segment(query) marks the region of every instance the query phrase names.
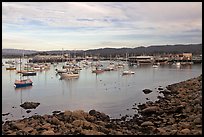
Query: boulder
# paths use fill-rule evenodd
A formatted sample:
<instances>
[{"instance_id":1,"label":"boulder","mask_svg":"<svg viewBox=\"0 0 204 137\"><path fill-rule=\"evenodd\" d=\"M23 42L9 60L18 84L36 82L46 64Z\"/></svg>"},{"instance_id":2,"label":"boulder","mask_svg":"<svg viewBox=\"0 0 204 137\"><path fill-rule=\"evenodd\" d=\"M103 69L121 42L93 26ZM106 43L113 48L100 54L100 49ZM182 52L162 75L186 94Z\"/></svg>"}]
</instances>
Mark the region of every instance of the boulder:
<instances>
[{"instance_id":1,"label":"boulder","mask_svg":"<svg viewBox=\"0 0 204 137\"><path fill-rule=\"evenodd\" d=\"M155 106L150 106L152 107L148 107L142 110L141 113L144 114L149 114L156 113L161 109L159 107Z\"/></svg>"},{"instance_id":2,"label":"boulder","mask_svg":"<svg viewBox=\"0 0 204 137\"><path fill-rule=\"evenodd\" d=\"M28 109L34 109L40 105L40 103L30 102L25 102L19 106L23 107L21 108Z\"/></svg>"},{"instance_id":3,"label":"boulder","mask_svg":"<svg viewBox=\"0 0 204 137\"><path fill-rule=\"evenodd\" d=\"M148 94L152 92L153 91L149 89L145 89L142 91L146 94Z\"/></svg>"},{"instance_id":4,"label":"boulder","mask_svg":"<svg viewBox=\"0 0 204 137\"><path fill-rule=\"evenodd\" d=\"M53 130L49 130L48 131L44 131L43 130L42 135L54 135L55 134Z\"/></svg>"},{"instance_id":5,"label":"boulder","mask_svg":"<svg viewBox=\"0 0 204 137\"><path fill-rule=\"evenodd\" d=\"M183 135L189 135L190 134L190 130L187 128L183 129L179 132Z\"/></svg>"},{"instance_id":6,"label":"boulder","mask_svg":"<svg viewBox=\"0 0 204 137\"><path fill-rule=\"evenodd\" d=\"M150 121L146 121L142 123L141 126L154 126L154 124Z\"/></svg>"}]
</instances>

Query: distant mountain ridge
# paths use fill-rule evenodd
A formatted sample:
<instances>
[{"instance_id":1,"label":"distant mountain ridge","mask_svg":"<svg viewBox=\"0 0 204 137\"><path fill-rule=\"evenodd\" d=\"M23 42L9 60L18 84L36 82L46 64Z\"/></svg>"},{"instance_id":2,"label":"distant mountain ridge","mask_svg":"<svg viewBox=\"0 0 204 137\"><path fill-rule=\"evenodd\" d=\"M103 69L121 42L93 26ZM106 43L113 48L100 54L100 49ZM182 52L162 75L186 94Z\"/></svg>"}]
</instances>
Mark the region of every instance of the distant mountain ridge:
<instances>
[{"instance_id":1,"label":"distant mountain ridge","mask_svg":"<svg viewBox=\"0 0 204 137\"><path fill-rule=\"evenodd\" d=\"M39 54L43 55L48 54L53 54L58 55L72 53L70 54L83 55L86 53L86 55L94 55L107 56L105 57L112 55L110 56L120 55L124 56L127 52L130 55L143 55L141 54L150 55L156 54L171 53L182 53L189 52L195 54L202 54L202 44L187 44L185 45L181 44L177 44L175 45L157 45L146 47L142 47L142 46L134 48L105 48L86 50L62 50L44 51L28 50L10 49L2 49L2 56L17 56L25 54L26 55L35 55Z\"/></svg>"}]
</instances>

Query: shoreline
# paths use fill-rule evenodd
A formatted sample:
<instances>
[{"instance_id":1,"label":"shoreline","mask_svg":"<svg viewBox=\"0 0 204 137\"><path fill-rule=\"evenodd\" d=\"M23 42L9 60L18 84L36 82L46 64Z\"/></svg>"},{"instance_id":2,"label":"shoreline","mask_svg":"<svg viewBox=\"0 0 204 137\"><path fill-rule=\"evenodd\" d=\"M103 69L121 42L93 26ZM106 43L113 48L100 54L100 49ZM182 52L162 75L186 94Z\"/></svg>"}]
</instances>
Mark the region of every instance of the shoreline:
<instances>
[{"instance_id":1,"label":"shoreline","mask_svg":"<svg viewBox=\"0 0 204 137\"><path fill-rule=\"evenodd\" d=\"M117 135L202 135L202 73L199 77L193 78L177 83L166 86L167 89L163 89L159 90L164 94L164 97L158 96L158 100L154 102L149 101L134 108L138 110L138 114L136 114L131 118L127 119L127 115L123 116L119 119L112 119L107 115L101 112L94 110L90 110L89 112L85 112L82 110L58 112L51 115L34 115L28 118L18 120L8 121L2 122L2 134L9 135L66 135L66 134L73 135Z\"/></svg>"}]
</instances>

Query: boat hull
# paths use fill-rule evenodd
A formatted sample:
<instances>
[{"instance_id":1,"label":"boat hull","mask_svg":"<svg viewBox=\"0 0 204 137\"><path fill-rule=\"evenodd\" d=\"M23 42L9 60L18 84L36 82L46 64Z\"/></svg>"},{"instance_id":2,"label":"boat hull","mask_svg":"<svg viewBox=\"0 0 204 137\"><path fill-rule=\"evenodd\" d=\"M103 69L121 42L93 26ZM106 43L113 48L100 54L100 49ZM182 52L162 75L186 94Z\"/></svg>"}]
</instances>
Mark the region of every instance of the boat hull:
<instances>
[{"instance_id":1,"label":"boat hull","mask_svg":"<svg viewBox=\"0 0 204 137\"><path fill-rule=\"evenodd\" d=\"M61 78L78 78L79 76L79 74L70 74L66 73L62 73L60 74Z\"/></svg>"},{"instance_id":2,"label":"boat hull","mask_svg":"<svg viewBox=\"0 0 204 137\"><path fill-rule=\"evenodd\" d=\"M14 87L15 85L15 88L25 87L30 86L32 86L32 83L27 83L21 84L15 83Z\"/></svg>"},{"instance_id":3,"label":"boat hull","mask_svg":"<svg viewBox=\"0 0 204 137\"><path fill-rule=\"evenodd\" d=\"M14 85L16 88L23 87L32 86L32 82L33 83L30 79L25 79L27 80L16 80L14 84Z\"/></svg>"},{"instance_id":4,"label":"boat hull","mask_svg":"<svg viewBox=\"0 0 204 137\"><path fill-rule=\"evenodd\" d=\"M16 68L6 68L6 70L16 70Z\"/></svg>"},{"instance_id":5,"label":"boat hull","mask_svg":"<svg viewBox=\"0 0 204 137\"><path fill-rule=\"evenodd\" d=\"M22 72L22 75L25 76L36 76L36 72L32 72L28 73L26 72Z\"/></svg>"}]
</instances>

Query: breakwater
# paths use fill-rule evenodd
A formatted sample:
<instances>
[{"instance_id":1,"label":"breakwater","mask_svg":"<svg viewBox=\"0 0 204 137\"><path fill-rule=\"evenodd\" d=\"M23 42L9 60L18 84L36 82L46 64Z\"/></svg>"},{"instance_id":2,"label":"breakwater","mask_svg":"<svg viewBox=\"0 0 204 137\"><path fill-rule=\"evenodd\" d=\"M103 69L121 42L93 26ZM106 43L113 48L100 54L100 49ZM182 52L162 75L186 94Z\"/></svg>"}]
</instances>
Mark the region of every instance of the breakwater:
<instances>
[{"instance_id":1,"label":"breakwater","mask_svg":"<svg viewBox=\"0 0 204 137\"><path fill-rule=\"evenodd\" d=\"M162 92L164 96L158 96L158 100L154 102L150 101L144 104L137 105L134 109L138 109L138 113L133 116L134 117L128 119L128 115L123 116L119 119L112 119L107 115L101 112L95 110L91 110L88 112L84 112L83 110L58 112L53 112L53 115L35 115L31 117L13 121L8 121L2 122L2 133L8 135L26 135L30 134L35 135L54 135L74 134L93 135L202 135L202 75L198 76L200 77L190 79L185 81L170 85L166 86L167 90L161 89L160 92Z\"/></svg>"}]
</instances>

